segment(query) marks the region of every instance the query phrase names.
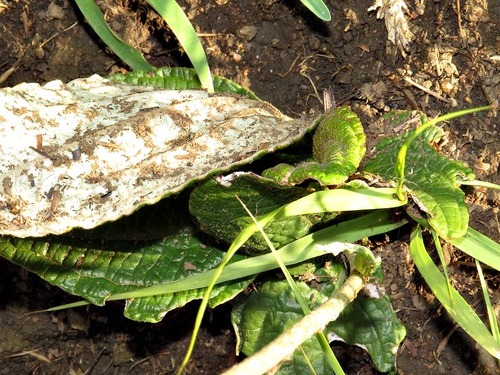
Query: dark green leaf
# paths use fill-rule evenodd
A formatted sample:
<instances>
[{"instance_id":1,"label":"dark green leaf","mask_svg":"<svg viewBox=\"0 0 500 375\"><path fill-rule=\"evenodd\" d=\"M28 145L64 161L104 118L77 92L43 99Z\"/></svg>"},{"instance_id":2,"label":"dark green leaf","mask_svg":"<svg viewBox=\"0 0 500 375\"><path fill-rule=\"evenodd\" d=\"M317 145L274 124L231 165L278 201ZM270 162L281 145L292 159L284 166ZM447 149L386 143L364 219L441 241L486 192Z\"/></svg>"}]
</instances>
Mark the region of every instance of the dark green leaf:
<instances>
[{"instance_id":1,"label":"dark green leaf","mask_svg":"<svg viewBox=\"0 0 500 375\"><path fill-rule=\"evenodd\" d=\"M391 306L389 297L377 298L368 298L360 296L345 308L338 318L327 327L349 344L362 346L369 352L372 359L378 370L382 372L395 372L395 354L406 333L404 326L400 323Z\"/></svg>"},{"instance_id":2,"label":"dark green leaf","mask_svg":"<svg viewBox=\"0 0 500 375\"><path fill-rule=\"evenodd\" d=\"M113 74L106 78L114 81L137 85L155 87L165 89L175 89L179 90L196 89L201 89L202 85L194 69L178 67L162 67L151 72L147 71L136 71L123 74ZM242 87L233 81L217 76L213 76L214 88L215 92L224 92L242 95L252 99L258 100L257 96L249 90Z\"/></svg>"},{"instance_id":3,"label":"dark green leaf","mask_svg":"<svg viewBox=\"0 0 500 375\"><path fill-rule=\"evenodd\" d=\"M317 121L319 124L313 136L313 160L304 162L294 167L282 164L264 171L263 176L273 179L283 184L297 184L309 179L315 179L323 185L337 185L346 181L350 175L356 171L365 152L365 136L362 125L356 114L347 107L332 108Z\"/></svg>"},{"instance_id":4,"label":"dark green leaf","mask_svg":"<svg viewBox=\"0 0 500 375\"><path fill-rule=\"evenodd\" d=\"M211 234L215 237L231 243L239 232L253 222L236 198L236 194L257 218L266 214L290 202L309 194L307 190L303 188L282 186L268 179L252 174L235 173L224 178L213 179L194 189L190 198L190 211L199 223L202 230ZM327 219L333 218L336 214L292 216L274 221L265 227L265 231L275 247L278 248L308 234L313 226ZM260 233L255 233L246 245L247 250L256 250L260 252L270 251Z\"/></svg>"},{"instance_id":5,"label":"dark green leaf","mask_svg":"<svg viewBox=\"0 0 500 375\"><path fill-rule=\"evenodd\" d=\"M216 267L224 255L223 251L205 244L187 227L175 234L153 243L134 244L124 241L80 241L74 238L56 237L47 237L35 240L4 237L0 242L0 255L13 262L40 276L44 279L70 293L79 296L97 305L103 305L107 297L113 294L136 290L144 287L172 282ZM182 306L191 300L201 298L203 291L198 289L188 291L134 299L126 303L125 314L132 319L143 321L155 322L161 319L171 309ZM246 287L251 282L251 277L235 283L223 284L215 288L212 295L214 305L233 297ZM243 256L235 255L234 260L241 260Z\"/></svg>"},{"instance_id":6,"label":"dark green leaf","mask_svg":"<svg viewBox=\"0 0 500 375\"><path fill-rule=\"evenodd\" d=\"M239 345L238 350L249 356L256 352L274 339L286 329L302 317L303 313L290 288L286 281L270 281L262 284L257 291L252 292L246 300L235 307L232 313L233 325L239 338ZM314 337L309 339L302 344L303 352L299 349L296 350L291 360L284 363L280 369L280 374L300 374L311 373L308 366L303 353L307 355L317 373L322 374L331 373L331 369L316 338ZM331 295L345 279L346 275L345 270L338 264L332 264L328 269L320 273L322 280L331 280L321 284L321 290L309 287L305 282L298 282L297 286L306 299L311 301L311 307L317 307L327 299L326 295Z\"/></svg>"},{"instance_id":7,"label":"dark green leaf","mask_svg":"<svg viewBox=\"0 0 500 375\"><path fill-rule=\"evenodd\" d=\"M457 161L451 160L436 151L429 142L434 141L439 137L440 129L436 127L430 127L409 146L406 163L405 178L405 184L414 200L423 211L427 213L429 223L438 233L441 237L448 239L462 237L467 231L469 219L468 209L464 201L464 195L456 180L457 175L463 176L468 179L473 179L474 175L470 168ZM396 161L397 154L404 140L411 133L407 133L403 135L386 139L377 147L378 155L366 165L364 171L378 175L388 181L395 180L394 166Z\"/></svg>"},{"instance_id":8,"label":"dark green leaf","mask_svg":"<svg viewBox=\"0 0 500 375\"><path fill-rule=\"evenodd\" d=\"M362 346L368 351L379 371L385 372L394 371L396 349L405 336L405 329L399 322L391 307L388 297L377 299L358 296L358 298L343 311L338 319L327 326L325 333L331 338L340 337L350 344ZM270 281L264 283L245 300L236 306L232 315L233 324L239 338L239 350L249 356L270 342L304 315L286 281ZM325 302L343 282L346 276L345 270L338 264L334 264L329 268L321 268L313 273L318 277L314 287L302 282L297 283L302 293L310 302L311 310ZM301 345L317 373L322 374L332 373L317 340L314 336ZM279 374L301 374L310 372L303 355L303 351L297 349L291 360L284 363L279 370Z\"/></svg>"}]
</instances>

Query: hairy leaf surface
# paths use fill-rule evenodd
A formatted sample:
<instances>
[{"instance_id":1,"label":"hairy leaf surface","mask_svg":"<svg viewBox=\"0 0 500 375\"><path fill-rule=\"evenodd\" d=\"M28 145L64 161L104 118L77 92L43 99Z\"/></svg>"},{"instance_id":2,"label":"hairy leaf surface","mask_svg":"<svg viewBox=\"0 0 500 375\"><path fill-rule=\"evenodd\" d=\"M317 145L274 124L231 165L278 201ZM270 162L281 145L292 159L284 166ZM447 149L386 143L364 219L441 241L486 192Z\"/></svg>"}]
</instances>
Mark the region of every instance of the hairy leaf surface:
<instances>
[{"instance_id":1,"label":"hairy leaf surface","mask_svg":"<svg viewBox=\"0 0 500 375\"><path fill-rule=\"evenodd\" d=\"M399 322L392 309L388 298L367 298L359 295L341 314L338 319L327 326L325 332L331 341L340 339L362 347L369 352L374 363L381 372L395 371L395 352L405 335L405 329ZM303 316L301 309L286 281L269 281L264 283L243 302L237 305L232 314L233 325L238 335L238 349L249 356L261 349ZM310 285L304 282L297 283L301 292L311 303L312 310L326 301L345 280L346 272L339 264L332 263L328 268L322 268L313 273L321 282ZM304 352L318 374L328 374L332 372L316 338L312 337L301 345L303 350L297 349L291 359L283 363L278 373L283 374L301 374L310 372L304 356Z\"/></svg>"}]
</instances>

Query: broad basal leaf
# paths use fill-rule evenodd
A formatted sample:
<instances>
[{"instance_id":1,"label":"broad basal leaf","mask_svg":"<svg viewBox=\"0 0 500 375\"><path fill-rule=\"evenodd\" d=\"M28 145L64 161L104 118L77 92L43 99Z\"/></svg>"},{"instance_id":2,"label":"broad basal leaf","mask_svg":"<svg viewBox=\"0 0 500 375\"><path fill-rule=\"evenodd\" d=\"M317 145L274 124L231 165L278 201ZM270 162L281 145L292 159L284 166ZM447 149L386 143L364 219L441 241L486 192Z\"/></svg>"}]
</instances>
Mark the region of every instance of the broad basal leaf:
<instances>
[{"instance_id":1,"label":"broad basal leaf","mask_svg":"<svg viewBox=\"0 0 500 375\"><path fill-rule=\"evenodd\" d=\"M369 298L359 295L341 314L337 320L329 324L325 331L330 340L342 340L354 345L358 345L367 350L379 371L385 372L394 371L396 350L405 336L405 329L399 322L392 309L388 298ZM258 290L251 293L247 299L236 306L232 314L233 325L238 336L238 349L249 356L261 349L303 316L302 312L286 281L268 281L259 286ZM307 356L317 374L332 374L317 339L312 337L301 345L303 350L297 349L290 360L284 362L277 372L281 374L298 374L311 373L303 354ZM300 281L298 285L303 295L309 299L313 309L325 302L342 283L345 278L345 270L338 264L333 264L327 273L324 268L315 272L319 281L312 286Z\"/></svg>"},{"instance_id":2,"label":"broad basal leaf","mask_svg":"<svg viewBox=\"0 0 500 375\"><path fill-rule=\"evenodd\" d=\"M315 179L323 185L337 185L346 181L350 175L356 171L365 153L365 136L361 122L355 113L347 107L332 108L318 120L319 125L313 136L313 160L293 166L286 164L280 164L263 172L263 176L273 179L283 184L297 184L309 179Z\"/></svg>"},{"instance_id":3,"label":"broad basal leaf","mask_svg":"<svg viewBox=\"0 0 500 375\"><path fill-rule=\"evenodd\" d=\"M75 227L90 228L132 213L140 206L154 203L166 196L180 191L194 181L214 173L247 163L264 154L285 146L301 137L315 125L307 120L293 120L283 115L269 104L234 95L210 94L200 90L162 90L116 83L96 76L64 84L57 80L42 86L35 84L24 84L0 90L0 178L4 192L0 197L0 233L23 237L63 233Z\"/></svg>"},{"instance_id":4,"label":"broad basal leaf","mask_svg":"<svg viewBox=\"0 0 500 375\"><path fill-rule=\"evenodd\" d=\"M236 194L255 216L260 217L284 205L309 194L307 190L303 188L280 185L273 181L251 173L243 173L237 172L223 178L212 179L194 189L190 197L190 211L198 222L202 230L230 244L242 229L247 227L253 221L236 198ZM280 247L308 234L313 225L335 217L336 213L323 214L292 216L273 221L265 227L265 232L276 248ZM260 233L255 233L245 245L246 249L261 252L268 252L269 249L264 239Z\"/></svg>"},{"instance_id":5,"label":"broad basal leaf","mask_svg":"<svg viewBox=\"0 0 500 375\"><path fill-rule=\"evenodd\" d=\"M420 209L427 213L429 223L438 233L442 237L446 239L458 238L464 236L467 231L469 219L468 209L464 201L464 195L456 180L456 176L459 175L472 180L474 176L473 172L459 161L451 160L437 152L429 143L430 139L435 140L439 129L430 127L409 146L406 160L405 177L405 185ZM377 148L378 155L365 166L364 170L380 176L386 180L395 180L394 166L396 161L397 154L404 140L410 133L405 133L404 135L383 140Z\"/></svg>"},{"instance_id":6,"label":"broad basal leaf","mask_svg":"<svg viewBox=\"0 0 500 375\"><path fill-rule=\"evenodd\" d=\"M150 243L139 243L134 245L126 241L83 241L63 236L34 239L3 238L0 242L0 255L32 272L36 273L44 279L70 293L81 297L96 305L103 305L110 295L128 292L156 285L162 285L215 268L219 263L225 253L221 250L203 243L188 227L161 240ZM170 310L182 306L192 300L202 298L204 289L190 290L132 299L126 302L125 315L133 320L157 322ZM213 306L232 298L246 287L253 279L248 277L237 282L224 283L214 288L211 302ZM233 260L241 260L243 256L236 254Z\"/></svg>"},{"instance_id":7,"label":"broad basal leaf","mask_svg":"<svg viewBox=\"0 0 500 375\"><path fill-rule=\"evenodd\" d=\"M354 344L362 347L369 352L372 360L380 372L389 372L394 373L396 368L395 361L397 350L406 334L405 328L399 321L391 306L389 298L385 296L381 298L367 298L359 295L351 304L346 307L337 320L331 323L328 328L332 330L335 334L348 344Z\"/></svg>"}]
</instances>

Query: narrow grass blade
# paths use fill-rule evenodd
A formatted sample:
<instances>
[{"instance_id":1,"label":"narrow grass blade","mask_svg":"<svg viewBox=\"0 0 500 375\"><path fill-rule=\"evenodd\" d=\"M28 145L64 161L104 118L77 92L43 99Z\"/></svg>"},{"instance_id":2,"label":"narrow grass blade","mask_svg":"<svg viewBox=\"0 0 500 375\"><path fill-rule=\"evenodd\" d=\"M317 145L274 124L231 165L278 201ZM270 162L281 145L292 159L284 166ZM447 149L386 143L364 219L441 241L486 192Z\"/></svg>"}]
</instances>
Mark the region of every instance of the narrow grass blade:
<instances>
[{"instance_id":1,"label":"narrow grass blade","mask_svg":"<svg viewBox=\"0 0 500 375\"><path fill-rule=\"evenodd\" d=\"M276 261L284 275L296 299L300 305L304 315L306 315L311 312L309 306L294 280L290 274L284 262L263 229L259 224L257 220L244 203L237 197L236 197L259 230L259 231L264 238ZM323 332L317 332L315 335L320 344L324 354L330 365L337 375L343 375L345 374L330 346ZM311 365L306 353L303 353L307 361Z\"/></svg>"},{"instance_id":2,"label":"narrow grass blade","mask_svg":"<svg viewBox=\"0 0 500 375\"><path fill-rule=\"evenodd\" d=\"M440 238L435 230L431 228L434 243L441 263L443 269L443 273L446 281L450 300L451 301L453 302L452 293L452 286L450 281L448 272L442 247L440 242Z\"/></svg>"},{"instance_id":3,"label":"narrow grass blade","mask_svg":"<svg viewBox=\"0 0 500 375\"><path fill-rule=\"evenodd\" d=\"M457 239L452 239L448 241L454 246L479 261L499 271L500 271L500 244L499 244L481 233L469 227L469 228L465 236Z\"/></svg>"},{"instance_id":4,"label":"narrow grass blade","mask_svg":"<svg viewBox=\"0 0 500 375\"><path fill-rule=\"evenodd\" d=\"M321 0L301 0L301 1L305 7L306 6L313 14L319 18L324 21L330 21L331 19L331 15L329 10L325 3Z\"/></svg>"},{"instance_id":5,"label":"narrow grass blade","mask_svg":"<svg viewBox=\"0 0 500 375\"><path fill-rule=\"evenodd\" d=\"M279 249L278 254L286 265L293 265L309 259L325 255L324 246L336 242L354 242L364 238L392 231L406 224L406 220L395 221L391 216L388 210L378 210L357 218L342 222L311 234L293 242ZM105 301L110 301L144 297L207 287L214 275L216 270L214 269L166 284L142 288L134 291L110 295ZM250 258L227 265L218 279L217 284L245 277L278 268L273 254L269 253L264 255ZM80 306L88 305L89 301L79 301L70 304L53 307L44 311L55 311Z\"/></svg>"},{"instance_id":6,"label":"narrow grass blade","mask_svg":"<svg viewBox=\"0 0 500 375\"><path fill-rule=\"evenodd\" d=\"M336 224L311 234L293 242L279 249L278 253L286 265L296 264L306 260L325 255L324 246L336 242L354 242L364 238L388 232L398 228L407 223L407 221L394 221L388 211L376 211L361 217ZM141 297L157 294L172 293L178 291L207 287L216 270L213 270L194 275L188 278L164 285L157 285L126 293L116 294L109 297L107 301ZM232 280L278 268L272 253L263 255L232 263L226 266L216 284Z\"/></svg>"},{"instance_id":7,"label":"narrow grass blade","mask_svg":"<svg viewBox=\"0 0 500 375\"><path fill-rule=\"evenodd\" d=\"M213 82L206 55L199 39L191 23L182 9L175 0L148 0L148 3L163 17L185 51L194 67L204 88L209 92L214 92Z\"/></svg>"},{"instance_id":8,"label":"narrow grass blade","mask_svg":"<svg viewBox=\"0 0 500 375\"><path fill-rule=\"evenodd\" d=\"M500 190L500 185L493 183L485 181L478 180L466 181L468 180L457 179L457 183L461 185L465 185L479 187L483 187L491 189Z\"/></svg>"},{"instance_id":9,"label":"narrow grass blade","mask_svg":"<svg viewBox=\"0 0 500 375\"><path fill-rule=\"evenodd\" d=\"M95 4L93 0L74 0L87 21L96 33L103 41L117 56L134 70L148 71L152 71L156 68L149 64L138 50L123 41L109 28L99 7Z\"/></svg>"},{"instance_id":10,"label":"narrow grass blade","mask_svg":"<svg viewBox=\"0 0 500 375\"><path fill-rule=\"evenodd\" d=\"M486 307L491 331L494 338L496 342L500 344L500 332L498 323L496 315L489 296L488 287L486 280L482 271L481 265L479 261L475 260L482 289Z\"/></svg>"},{"instance_id":11,"label":"narrow grass blade","mask_svg":"<svg viewBox=\"0 0 500 375\"><path fill-rule=\"evenodd\" d=\"M454 287L452 290L452 300L448 293L447 282L428 254L423 241L421 227L418 226L412 231L410 243L410 253L419 271L422 275L434 294L445 308L453 319L478 343L487 351L496 358L500 360L500 344L498 343L472 308L463 298Z\"/></svg>"},{"instance_id":12,"label":"narrow grass blade","mask_svg":"<svg viewBox=\"0 0 500 375\"><path fill-rule=\"evenodd\" d=\"M264 227L269 222L280 218L298 215L338 211L342 212L368 210L399 207L407 204L407 199L401 201L393 196L396 192L395 188L386 188L346 189L341 188L333 190L320 191L307 195L271 212L259 220L259 224ZM258 229L256 225L252 224L243 230L233 242L234 248L240 248Z\"/></svg>"}]
</instances>

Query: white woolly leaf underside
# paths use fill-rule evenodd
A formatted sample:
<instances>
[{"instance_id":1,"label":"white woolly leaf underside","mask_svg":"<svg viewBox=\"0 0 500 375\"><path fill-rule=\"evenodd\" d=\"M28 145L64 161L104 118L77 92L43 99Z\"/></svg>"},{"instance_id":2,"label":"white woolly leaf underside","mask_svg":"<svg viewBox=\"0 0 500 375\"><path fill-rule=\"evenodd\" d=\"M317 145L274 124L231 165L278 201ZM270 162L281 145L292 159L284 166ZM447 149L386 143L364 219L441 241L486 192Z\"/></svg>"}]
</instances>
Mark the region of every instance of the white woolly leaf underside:
<instances>
[{"instance_id":1,"label":"white woolly leaf underside","mask_svg":"<svg viewBox=\"0 0 500 375\"><path fill-rule=\"evenodd\" d=\"M132 213L140 206L154 203L166 196L180 191L193 181L246 163L263 154L285 146L298 139L313 126L311 121L290 119L269 104L231 95L216 94L210 95L200 90L156 90L152 88L115 83L97 76L65 83L54 81L42 86L35 84L24 84L0 90L0 233L21 237L35 237L66 232L75 227L88 229Z\"/></svg>"}]
</instances>

